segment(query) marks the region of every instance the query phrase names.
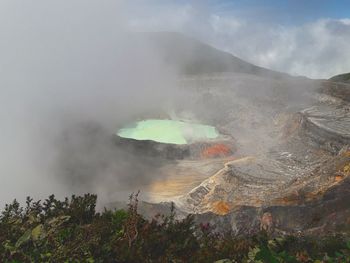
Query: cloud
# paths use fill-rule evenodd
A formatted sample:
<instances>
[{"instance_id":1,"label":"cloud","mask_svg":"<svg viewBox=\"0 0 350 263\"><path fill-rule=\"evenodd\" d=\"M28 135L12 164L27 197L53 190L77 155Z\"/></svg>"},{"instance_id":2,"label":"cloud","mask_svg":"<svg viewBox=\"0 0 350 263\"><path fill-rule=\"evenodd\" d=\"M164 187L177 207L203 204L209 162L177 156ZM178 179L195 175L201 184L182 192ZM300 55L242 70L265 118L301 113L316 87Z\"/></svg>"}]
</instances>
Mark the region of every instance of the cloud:
<instances>
[{"instance_id":1,"label":"cloud","mask_svg":"<svg viewBox=\"0 0 350 263\"><path fill-rule=\"evenodd\" d=\"M212 11L208 5L183 4L185 5L170 6L164 5L158 6L157 13L152 13L152 7L146 12L135 17L132 12L128 14L128 25L132 30L143 31L178 31L197 38L216 47L227 51L254 64L280 71L287 72L293 75L301 75L313 78L328 78L334 75L350 71L350 25L350 19L319 19L309 23L295 25L291 24L281 24L261 21L260 17L254 20L250 15L249 19L226 12L224 14Z\"/></svg>"}]
</instances>

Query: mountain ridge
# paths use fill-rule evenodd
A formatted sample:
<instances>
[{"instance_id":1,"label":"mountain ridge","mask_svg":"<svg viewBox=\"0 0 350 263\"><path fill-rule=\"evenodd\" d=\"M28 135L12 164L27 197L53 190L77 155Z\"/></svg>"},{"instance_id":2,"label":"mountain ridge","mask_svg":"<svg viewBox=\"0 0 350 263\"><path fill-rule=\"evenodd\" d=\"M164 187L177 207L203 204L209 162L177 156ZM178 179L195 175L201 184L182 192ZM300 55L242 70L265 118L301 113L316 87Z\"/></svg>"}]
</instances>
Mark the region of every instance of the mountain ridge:
<instances>
[{"instance_id":1,"label":"mountain ridge","mask_svg":"<svg viewBox=\"0 0 350 263\"><path fill-rule=\"evenodd\" d=\"M290 77L289 74L280 72L254 65L239 58L228 52L220 50L198 40L194 38L175 32L142 32L141 34L153 45L160 54L163 60L170 65L178 69L181 74L190 75L197 75L215 73L244 73L267 77L277 78Z\"/></svg>"},{"instance_id":2,"label":"mountain ridge","mask_svg":"<svg viewBox=\"0 0 350 263\"><path fill-rule=\"evenodd\" d=\"M350 73L345 73L343 74L339 74L334 76L329 79L329 80L333 81L338 82L350 83Z\"/></svg>"}]
</instances>

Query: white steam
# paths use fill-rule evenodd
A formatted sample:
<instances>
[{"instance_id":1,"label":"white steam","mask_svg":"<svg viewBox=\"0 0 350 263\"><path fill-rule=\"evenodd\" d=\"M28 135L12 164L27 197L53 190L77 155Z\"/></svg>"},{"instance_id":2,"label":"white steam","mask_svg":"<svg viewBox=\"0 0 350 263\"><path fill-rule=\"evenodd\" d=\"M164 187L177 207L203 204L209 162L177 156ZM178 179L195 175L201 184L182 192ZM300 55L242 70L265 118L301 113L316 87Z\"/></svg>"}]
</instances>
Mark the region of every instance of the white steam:
<instances>
[{"instance_id":1,"label":"white steam","mask_svg":"<svg viewBox=\"0 0 350 263\"><path fill-rule=\"evenodd\" d=\"M12 1L1 1L0 8L0 30L1 34L0 49L0 180L1 202L7 202L15 198L22 199L28 195L41 198L52 192L61 196L76 192L93 191L103 193L102 185L108 185L109 181L127 181L125 172L127 168L115 165L124 157L120 154L108 155L113 151L104 138L110 138L122 123L135 115L163 109L169 98L176 96L171 92L175 74L163 64L150 44L123 31L123 4L112 1L39 1L32 2ZM86 176L94 172L102 175L87 185L81 172L77 172L79 166L86 170ZM92 136L89 132L90 126L98 127L96 131L102 138ZM62 167L63 158L69 159L71 163ZM78 173L74 184L68 177L73 176ZM92 166L97 169L88 171Z\"/></svg>"}]
</instances>

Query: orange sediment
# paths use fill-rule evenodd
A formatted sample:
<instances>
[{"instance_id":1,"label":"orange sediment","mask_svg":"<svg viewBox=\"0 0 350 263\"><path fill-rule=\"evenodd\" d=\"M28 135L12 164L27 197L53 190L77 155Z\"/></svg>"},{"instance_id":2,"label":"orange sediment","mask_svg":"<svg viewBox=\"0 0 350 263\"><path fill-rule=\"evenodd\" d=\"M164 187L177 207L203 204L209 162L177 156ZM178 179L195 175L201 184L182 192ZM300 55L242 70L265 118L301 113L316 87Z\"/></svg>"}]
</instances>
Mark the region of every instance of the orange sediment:
<instances>
[{"instance_id":1,"label":"orange sediment","mask_svg":"<svg viewBox=\"0 0 350 263\"><path fill-rule=\"evenodd\" d=\"M344 176L338 175L335 176L335 181L338 182L342 181L343 177Z\"/></svg>"},{"instance_id":2,"label":"orange sediment","mask_svg":"<svg viewBox=\"0 0 350 263\"><path fill-rule=\"evenodd\" d=\"M231 205L228 203L224 201L218 201L214 203L213 204L212 209L214 213L221 215L224 215L228 213L231 209Z\"/></svg>"},{"instance_id":3,"label":"orange sediment","mask_svg":"<svg viewBox=\"0 0 350 263\"><path fill-rule=\"evenodd\" d=\"M229 155L232 153L231 148L224 144L215 144L202 150L201 154L202 158L207 158L224 157Z\"/></svg>"}]
</instances>

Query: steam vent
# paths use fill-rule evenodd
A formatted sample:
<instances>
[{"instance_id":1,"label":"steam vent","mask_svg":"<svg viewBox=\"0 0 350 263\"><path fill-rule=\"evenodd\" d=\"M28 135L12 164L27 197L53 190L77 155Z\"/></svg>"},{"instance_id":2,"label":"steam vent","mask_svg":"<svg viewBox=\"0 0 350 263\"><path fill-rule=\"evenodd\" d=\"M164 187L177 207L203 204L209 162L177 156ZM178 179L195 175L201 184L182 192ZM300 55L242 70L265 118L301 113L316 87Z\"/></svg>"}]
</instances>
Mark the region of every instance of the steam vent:
<instances>
[{"instance_id":1,"label":"steam vent","mask_svg":"<svg viewBox=\"0 0 350 263\"><path fill-rule=\"evenodd\" d=\"M136 122L128 125L121 129L117 133L117 143L136 151L151 155L164 157L168 159L201 159L223 157L231 155L234 151L233 138L229 136L221 134L215 127L207 125L183 121L164 119L149 119Z\"/></svg>"}]
</instances>

